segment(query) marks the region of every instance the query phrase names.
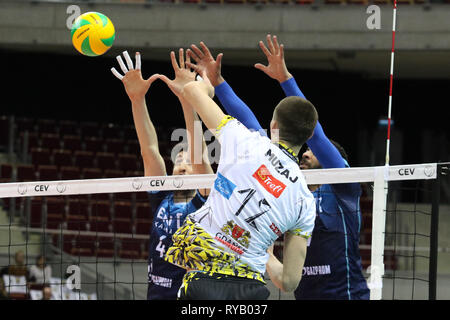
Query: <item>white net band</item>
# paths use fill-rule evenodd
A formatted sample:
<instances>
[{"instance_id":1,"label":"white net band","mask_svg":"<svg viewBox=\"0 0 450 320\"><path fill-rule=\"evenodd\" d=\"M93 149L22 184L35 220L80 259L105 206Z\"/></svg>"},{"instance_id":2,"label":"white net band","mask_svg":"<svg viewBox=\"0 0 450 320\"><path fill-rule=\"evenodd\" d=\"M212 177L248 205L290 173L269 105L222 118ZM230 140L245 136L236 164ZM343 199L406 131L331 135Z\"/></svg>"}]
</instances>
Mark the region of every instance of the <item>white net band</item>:
<instances>
[{"instance_id":1,"label":"white net band","mask_svg":"<svg viewBox=\"0 0 450 320\"><path fill-rule=\"evenodd\" d=\"M217 175L210 175L168 176L138 177L103 179L48 181L20 182L0 184L0 198L7 198L39 196L114 193L127 192L150 191L187 190L211 188ZM318 169L302 171L308 184L325 184L374 182L377 175L381 169L385 181L436 179L437 163L424 164L389 166L348 168L340 169Z\"/></svg>"}]
</instances>

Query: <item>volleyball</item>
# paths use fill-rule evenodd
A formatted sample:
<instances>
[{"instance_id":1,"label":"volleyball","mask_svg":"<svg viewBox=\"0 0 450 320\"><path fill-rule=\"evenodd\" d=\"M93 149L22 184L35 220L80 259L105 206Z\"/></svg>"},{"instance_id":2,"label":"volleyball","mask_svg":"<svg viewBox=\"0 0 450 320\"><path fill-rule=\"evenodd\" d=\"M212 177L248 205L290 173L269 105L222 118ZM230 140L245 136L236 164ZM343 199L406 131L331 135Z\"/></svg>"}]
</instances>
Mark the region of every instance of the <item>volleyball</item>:
<instances>
[{"instance_id":1,"label":"volleyball","mask_svg":"<svg viewBox=\"0 0 450 320\"><path fill-rule=\"evenodd\" d=\"M103 54L110 49L115 39L115 29L113 24L109 18L101 13L95 12L88 12L81 15L74 21L71 32L72 42L77 51L87 56L98 56Z\"/></svg>"}]
</instances>

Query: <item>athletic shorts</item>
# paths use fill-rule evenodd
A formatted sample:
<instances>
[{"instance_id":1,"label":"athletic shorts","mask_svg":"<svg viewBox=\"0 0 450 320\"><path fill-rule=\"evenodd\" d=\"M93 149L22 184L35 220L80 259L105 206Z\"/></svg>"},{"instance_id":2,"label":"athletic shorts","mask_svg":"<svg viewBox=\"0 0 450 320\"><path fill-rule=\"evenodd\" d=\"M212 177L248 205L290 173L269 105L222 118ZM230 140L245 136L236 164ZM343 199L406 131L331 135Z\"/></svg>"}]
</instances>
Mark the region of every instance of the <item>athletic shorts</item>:
<instances>
[{"instance_id":1,"label":"athletic shorts","mask_svg":"<svg viewBox=\"0 0 450 320\"><path fill-rule=\"evenodd\" d=\"M185 276L184 283L181 287L178 293L178 299L181 300L265 300L269 297L270 293L262 281L245 278L214 273L195 272L194 275L189 272Z\"/></svg>"}]
</instances>

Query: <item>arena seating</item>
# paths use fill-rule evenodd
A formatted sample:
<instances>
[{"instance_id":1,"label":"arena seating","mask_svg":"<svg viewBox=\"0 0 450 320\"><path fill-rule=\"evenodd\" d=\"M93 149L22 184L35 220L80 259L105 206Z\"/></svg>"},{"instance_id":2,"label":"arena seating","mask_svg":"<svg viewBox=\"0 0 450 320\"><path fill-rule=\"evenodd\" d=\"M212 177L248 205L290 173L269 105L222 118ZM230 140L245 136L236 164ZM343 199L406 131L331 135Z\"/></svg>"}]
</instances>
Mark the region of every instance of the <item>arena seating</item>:
<instances>
[{"instance_id":1,"label":"arena seating","mask_svg":"<svg viewBox=\"0 0 450 320\"><path fill-rule=\"evenodd\" d=\"M70 120L58 121L23 118L17 118L15 128L16 136L15 151L19 153L24 148L25 138L24 130L28 132L28 148L30 163L13 164L9 163L0 164L0 182L21 181L37 181L92 179L138 176L143 176L143 166L135 128L131 125L103 124L92 122L84 122L78 123ZM145 259L148 254L146 240L114 237L113 232L122 234L149 235L152 219L151 209L146 191L134 193L102 194L83 196L33 198L30 205L31 215L29 226L36 228L62 228L66 230L111 233L111 237L97 237L92 244L86 236L65 235L62 249L68 253L78 255L96 255L100 257L112 257L115 253L119 257L129 259ZM371 242L371 221L372 201L367 197L361 197L361 207L363 218L361 232L361 252L363 268L367 268L370 263L370 249L366 249ZM162 131L160 135L160 149L167 167L167 173L172 172L173 165L170 159L170 143L163 142L169 139ZM387 251L385 264L389 267L396 268L396 261ZM20 209L22 200L18 197L15 202L16 210ZM4 208L8 208L9 202L4 200ZM347 2L360 3L360 0L348 0ZM309 0L296 0L309 3ZM3 115L2 122L7 120Z\"/></svg>"}]
</instances>

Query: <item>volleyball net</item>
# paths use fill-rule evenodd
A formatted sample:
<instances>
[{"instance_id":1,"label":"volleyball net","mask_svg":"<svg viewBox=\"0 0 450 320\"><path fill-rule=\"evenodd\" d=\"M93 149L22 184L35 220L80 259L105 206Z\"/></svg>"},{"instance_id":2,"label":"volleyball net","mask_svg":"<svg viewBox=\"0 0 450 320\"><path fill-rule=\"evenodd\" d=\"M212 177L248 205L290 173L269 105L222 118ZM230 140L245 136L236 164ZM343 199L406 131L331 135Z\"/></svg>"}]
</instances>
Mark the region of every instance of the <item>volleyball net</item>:
<instances>
[{"instance_id":1,"label":"volleyball net","mask_svg":"<svg viewBox=\"0 0 450 320\"><path fill-rule=\"evenodd\" d=\"M184 176L146 177L6 183L0 184L0 267L3 293L13 299L42 299L43 287L50 287L53 299L71 300L106 299L146 299L148 282L148 265L149 237L153 219L157 214L158 201L150 201L149 192L155 197L165 197L170 191L186 197L187 202L192 195L192 191L212 187L216 175L190 175ZM371 291L371 299L435 299L437 290L437 263L438 253L447 251L438 244L438 232L439 214L449 217L450 209L447 193L441 197L443 186L449 187L448 164L427 163L426 164L337 169L303 170L307 183L313 185L352 183L360 183L362 192L361 200L360 249L363 271ZM266 274L266 279L271 292L270 299L292 299L274 287ZM36 267L40 256L44 256L45 264L52 270L39 276ZM282 243L281 238L275 243L275 253L282 260ZM171 284L156 276L153 281L163 286ZM164 228L172 224L168 222L157 227ZM160 245L159 250L164 254L165 247Z\"/></svg>"}]
</instances>

